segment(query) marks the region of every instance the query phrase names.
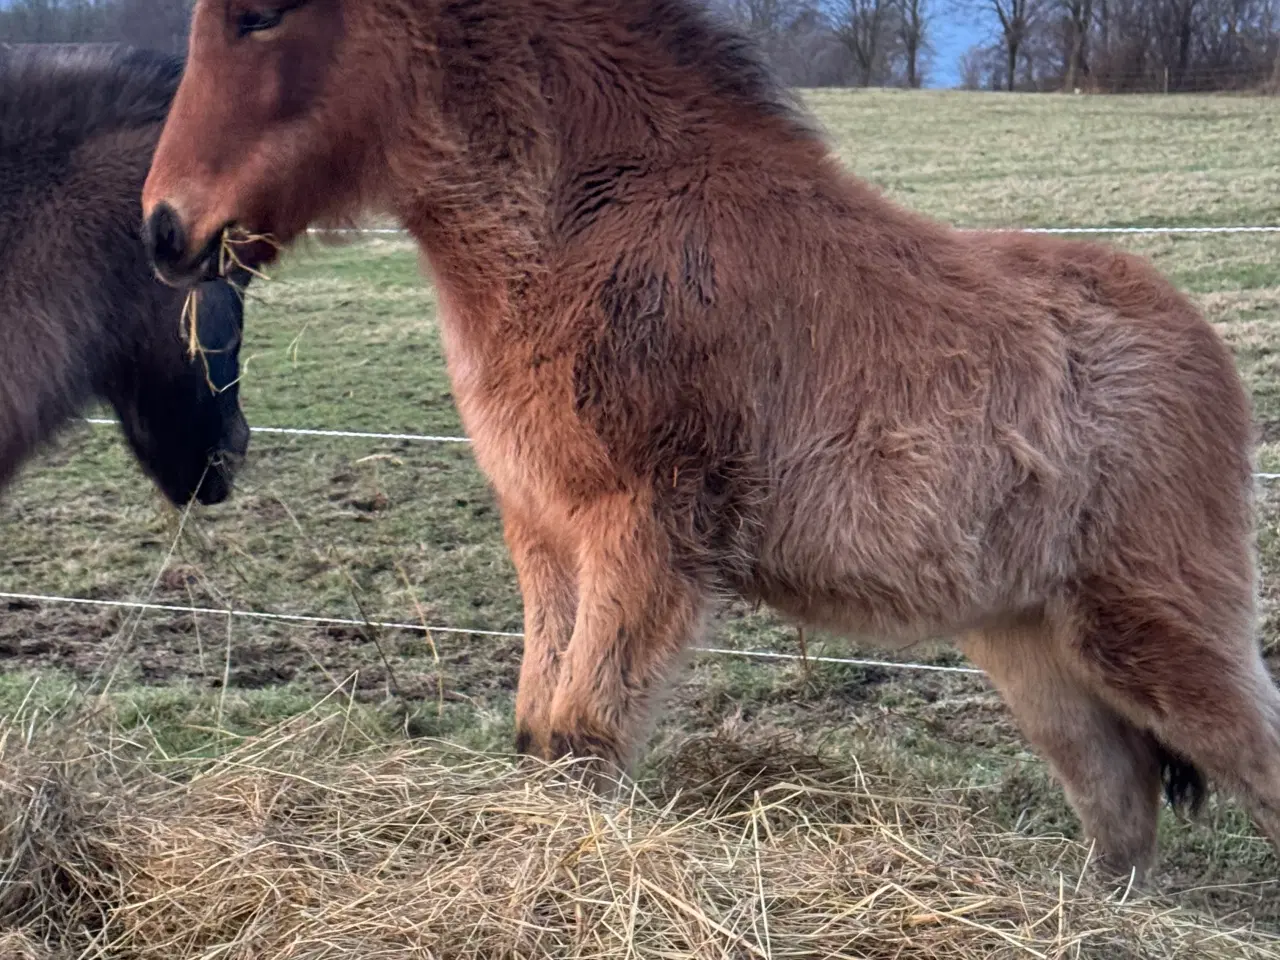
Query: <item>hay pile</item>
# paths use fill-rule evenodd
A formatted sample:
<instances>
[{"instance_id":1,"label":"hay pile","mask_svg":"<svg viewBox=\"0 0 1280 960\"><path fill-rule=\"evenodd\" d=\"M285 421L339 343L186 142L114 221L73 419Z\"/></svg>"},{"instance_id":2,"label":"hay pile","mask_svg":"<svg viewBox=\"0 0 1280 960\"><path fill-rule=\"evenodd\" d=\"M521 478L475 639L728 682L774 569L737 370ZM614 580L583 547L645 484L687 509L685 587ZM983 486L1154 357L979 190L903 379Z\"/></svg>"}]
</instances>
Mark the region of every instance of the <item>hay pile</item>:
<instances>
[{"instance_id":1,"label":"hay pile","mask_svg":"<svg viewBox=\"0 0 1280 960\"><path fill-rule=\"evenodd\" d=\"M1157 902L1107 900L1076 881L1085 853L1076 843L997 834L953 804L893 796L888 785L866 776L840 782L817 762L780 745L708 738L692 741L671 763L651 802L633 794L624 802L595 801L548 771L516 770L506 761L446 754L442 747L344 745L340 718L274 732L201 767L134 758L118 744L94 751L67 742L38 749L7 741L0 758L0 851L8 881L0 894L0 957L28 960L75 956L162 960L275 960L452 958L898 958L1255 958L1280 956L1280 943L1246 932L1229 933Z\"/></svg>"}]
</instances>

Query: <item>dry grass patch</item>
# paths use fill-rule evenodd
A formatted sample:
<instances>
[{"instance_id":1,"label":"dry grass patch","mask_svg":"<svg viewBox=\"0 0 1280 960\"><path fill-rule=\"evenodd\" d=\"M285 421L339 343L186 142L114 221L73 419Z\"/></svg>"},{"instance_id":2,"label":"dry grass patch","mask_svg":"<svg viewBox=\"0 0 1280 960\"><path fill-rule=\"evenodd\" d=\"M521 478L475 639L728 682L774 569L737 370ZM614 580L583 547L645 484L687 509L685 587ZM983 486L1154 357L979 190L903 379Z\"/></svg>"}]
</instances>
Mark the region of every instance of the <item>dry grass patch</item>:
<instances>
[{"instance_id":1,"label":"dry grass patch","mask_svg":"<svg viewBox=\"0 0 1280 960\"><path fill-rule=\"evenodd\" d=\"M58 956L51 952L43 945L35 942L22 932L18 931L0 932L0 958L7 960L54 960Z\"/></svg>"},{"instance_id":2,"label":"dry grass patch","mask_svg":"<svg viewBox=\"0 0 1280 960\"><path fill-rule=\"evenodd\" d=\"M1168 904L1102 890L1079 878L1088 852L1070 841L1004 834L941 797L902 797L890 781L865 771L845 776L785 742L712 736L692 739L672 757L658 781L616 803L595 800L549 769L532 770L438 745L377 746L354 738L341 715L275 730L214 761L162 761L118 741L94 748L85 737L33 745L10 736L2 758L0 857L10 866L0 906L0 945L37 960L61 955L139 960L279 960L441 958L920 958L1256 958L1280 956L1280 940L1220 927Z\"/></svg>"}]
</instances>

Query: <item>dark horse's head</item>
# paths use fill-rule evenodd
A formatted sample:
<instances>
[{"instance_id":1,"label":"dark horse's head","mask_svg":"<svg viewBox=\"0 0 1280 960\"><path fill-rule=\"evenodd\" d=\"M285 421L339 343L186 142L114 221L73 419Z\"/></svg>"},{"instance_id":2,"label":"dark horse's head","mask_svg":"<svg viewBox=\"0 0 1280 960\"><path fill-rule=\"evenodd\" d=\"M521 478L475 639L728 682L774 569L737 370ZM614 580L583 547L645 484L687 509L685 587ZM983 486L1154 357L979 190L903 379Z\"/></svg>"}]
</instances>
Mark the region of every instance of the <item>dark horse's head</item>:
<instances>
[{"instance_id":1,"label":"dark horse's head","mask_svg":"<svg viewBox=\"0 0 1280 960\"><path fill-rule=\"evenodd\" d=\"M188 346L179 339L177 324L160 325L160 329L170 331L169 343L156 345L151 357L139 357L140 368L155 360L151 370L140 369L135 388L126 403L116 406L128 440L144 469L173 503L184 504L193 497L204 505L220 503L230 495L234 477L247 452L250 430L239 403L239 359L243 327L243 276L240 289L222 278L203 282L195 287L196 330L199 342L194 357L187 354ZM170 295L171 319L181 317L182 300ZM173 354L183 351L180 363Z\"/></svg>"},{"instance_id":2,"label":"dark horse's head","mask_svg":"<svg viewBox=\"0 0 1280 960\"><path fill-rule=\"evenodd\" d=\"M160 314L150 328L155 334L133 357L107 395L121 420L123 431L142 468L172 503L181 506L194 499L209 506L228 499L236 473L246 454L251 432L239 404L239 358L243 325L242 291L224 278L199 283L195 288L198 348L191 357L178 322L184 310L184 294L154 281ZM249 277L231 277L242 287Z\"/></svg>"},{"instance_id":3,"label":"dark horse's head","mask_svg":"<svg viewBox=\"0 0 1280 960\"><path fill-rule=\"evenodd\" d=\"M8 479L18 462L92 399L106 400L115 410L128 443L142 468L171 502L215 504L229 497L236 470L248 450L249 430L239 404L239 358L243 319L242 292L251 275L242 269L194 288L199 350L192 351L184 316L190 315L185 292L157 280L138 232L139 196L156 144L183 71L183 60L153 52L111 46L0 48L0 335L8 389L0 390L0 480Z\"/></svg>"},{"instance_id":4,"label":"dark horse's head","mask_svg":"<svg viewBox=\"0 0 1280 960\"><path fill-rule=\"evenodd\" d=\"M180 507L193 498L204 504L221 503L230 496L235 475L248 449L249 428L239 403L239 358L245 311L241 289L221 278L195 285L196 334L200 342L193 357L177 321L183 316L184 294L156 282L161 317L156 316L155 337L138 352L108 394L129 444L142 467L169 500Z\"/></svg>"}]
</instances>

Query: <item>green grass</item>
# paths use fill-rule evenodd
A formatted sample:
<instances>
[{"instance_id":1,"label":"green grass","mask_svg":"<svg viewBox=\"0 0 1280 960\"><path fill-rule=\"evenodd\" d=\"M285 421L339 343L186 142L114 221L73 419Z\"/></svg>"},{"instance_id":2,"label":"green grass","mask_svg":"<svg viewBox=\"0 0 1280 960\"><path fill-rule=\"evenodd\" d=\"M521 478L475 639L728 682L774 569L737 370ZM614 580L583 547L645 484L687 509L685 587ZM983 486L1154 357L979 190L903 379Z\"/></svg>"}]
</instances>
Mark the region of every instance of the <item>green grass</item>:
<instances>
[{"instance_id":1,"label":"green grass","mask_svg":"<svg viewBox=\"0 0 1280 960\"><path fill-rule=\"evenodd\" d=\"M1210 96L1166 97L1030 96L1014 94L884 91L860 93L814 91L805 96L822 121L844 163L910 207L962 226L1103 226L1164 224L1213 225L1280 222L1280 174L1275 145L1280 134L1280 116L1273 99Z\"/></svg>"},{"instance_id":2,"label":"green grass","mask_svg":"<svg viewBox=\"0 0 1280 960\"><path fill-rule=\"evenodd\" d=\"M81 426L69 431L32 463L0 502L0 529L8 559L0 589L96 598L146 598L165 602L516 631L521 627L520 601L491 495L466 446L257 434L234 500L191 515L166 568L178 521L141 476L112 428ZM1224 97L1042 97L886 92L808 93L845 163L905 205L962 225L1280 224L1280 115L1273 100ZM387 736L440 735L475 747L508 748L520 642L513 638L316 626L90 608L18 604L0 622L0 656L10 675L0 687L0 713L57 711L107 675L113 678L107 703L126 728L145 728L167 751L205 752L292 715L342 684ZM1064 801L982 678L693 656L655 734L655 764L682 733L734 722L802 731L849 760L872 755L904 780L954 789L1007 825L1032 832L1077 829ZM406 240L366 239L343 246L311 245L290 255L273 282L254 284L246 334L244 408L253 424L435 434L460 434L434 323L435 299ZM1106 238L1150 257L1198 299L1236 352L1269 439L1280 441L1280 234ZM1280 929L1274 886L1268 904L1207 888L1217 884L1275 880L1276 862L1233 805L1222 800L1194 827L1164 824L1166 868L1174 884L1206 888L1188 897L1221 911L1244 910ZM732 608L714 623L708 643L795 652L795 633L768 614ZM1265 642L1280 639L1275 607L1280 577L1280 491L1266 494L1260 526ZM816 636L810 653L852 654L845 643ZM1280 471L1280 444L1261 450L1262 468ZM958 663L950 652L924 650L915 658Z\"/></svg>"}]
</instances>

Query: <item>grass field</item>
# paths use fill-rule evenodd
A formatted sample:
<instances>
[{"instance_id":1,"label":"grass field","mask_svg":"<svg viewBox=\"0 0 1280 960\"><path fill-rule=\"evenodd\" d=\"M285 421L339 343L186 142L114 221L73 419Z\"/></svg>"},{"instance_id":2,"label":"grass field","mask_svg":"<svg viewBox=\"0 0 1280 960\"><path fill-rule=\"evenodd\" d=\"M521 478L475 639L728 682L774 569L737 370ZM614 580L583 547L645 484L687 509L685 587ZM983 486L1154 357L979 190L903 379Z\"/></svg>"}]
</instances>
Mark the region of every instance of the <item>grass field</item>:
<instances>
[{"instance_id":1,"label":"grass field","mask_svg":"<svg viewBox=\"0 0 1280 960\"><path fill-rule=\"evenodd\" d=\"M491 496L465 445L257 434L233 501L193 513L182 527L138 473L112 427L76 426L31 464L0 504L6 559L0 590L417 623L512 632L521 629L520 601ZM300 713L344 683L376 740L435 735L474 749L508 749L520 640L510 637L285 623L13 601L0 624L0 713L30 724L66 710L109 682L114 725L164 756L219 754L251 735ZM807 95L847 165L911 208L962 226L1230 225L1280 223L1280 113L1274 99L1223 97L1029 97L948 93L822 92ZM834 767L863 765L902 787L947 796L1023 837L1076 832L1075 819L983 677L695 655L671 696L641 774L666 776L685 736L732 726L755 734L796 731ZM434 323L434 299L407 240L379 238L299 250L252 292L245 346L244 407L253 425L459 435ZM1254 397L1261 430L1260 470L1280 470L1280 233L1102 237L1149 256L1197 299L1234 349ZM1183 906L1280 934L1280 868L1233 802L1216 798L1198 824L1163 823L1161 882ZM1280 486L1262 494L1263 637L1280 671ZM716 619L708 645L796 653L796 632L766 613L730 608ZM809 637L809 654L861 655L838 639ZM959 666L958 656L944 649L912 652L919 662Z\"/></svg>"}]
</instances>

